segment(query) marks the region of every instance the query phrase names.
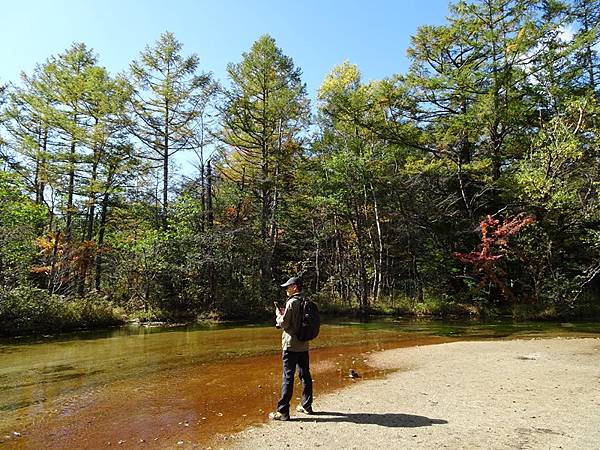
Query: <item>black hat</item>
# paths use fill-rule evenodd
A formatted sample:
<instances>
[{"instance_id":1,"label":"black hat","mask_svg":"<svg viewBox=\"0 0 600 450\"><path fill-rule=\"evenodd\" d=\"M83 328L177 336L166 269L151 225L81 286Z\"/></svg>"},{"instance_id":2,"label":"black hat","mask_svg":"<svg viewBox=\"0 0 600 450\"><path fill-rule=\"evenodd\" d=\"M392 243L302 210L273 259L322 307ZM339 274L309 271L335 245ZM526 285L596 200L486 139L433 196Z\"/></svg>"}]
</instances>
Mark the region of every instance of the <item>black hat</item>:
<instances>
[{"instance_id":1,"label":"black hat","mask_svg":"<svg viewBox=\"0 0 600 450\"><path fill-rule=\"evenodd\" d=\"M283 287L287 287L294 284L298 286L301 286L301 279L298 277L290 277L285 283L280 286Z\"/></svg>"}]
</instances>

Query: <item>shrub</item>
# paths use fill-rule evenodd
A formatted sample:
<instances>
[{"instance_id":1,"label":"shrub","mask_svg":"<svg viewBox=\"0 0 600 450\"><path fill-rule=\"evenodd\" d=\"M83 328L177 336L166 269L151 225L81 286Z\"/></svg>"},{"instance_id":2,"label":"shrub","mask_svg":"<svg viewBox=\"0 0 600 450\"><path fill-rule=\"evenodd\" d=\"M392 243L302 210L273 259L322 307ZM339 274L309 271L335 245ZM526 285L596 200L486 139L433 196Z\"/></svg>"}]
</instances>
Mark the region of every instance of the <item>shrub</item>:
<instances>
[{"instance_id":1,"label":"shrub","mask_svg":"<svg viewBox=\"0 0 600 450\"><path fill-rule=\"evenodd\" d=\"M97 328L120 324L124 322L123 313L106 298L95 296L80 298L68 299L62 296L49 294L46 290L39 289L27 286L22 286L12 289L0 289L0 334L5 336L12 335L57 332L86 328Z\"/></svg>"}]
</instances>

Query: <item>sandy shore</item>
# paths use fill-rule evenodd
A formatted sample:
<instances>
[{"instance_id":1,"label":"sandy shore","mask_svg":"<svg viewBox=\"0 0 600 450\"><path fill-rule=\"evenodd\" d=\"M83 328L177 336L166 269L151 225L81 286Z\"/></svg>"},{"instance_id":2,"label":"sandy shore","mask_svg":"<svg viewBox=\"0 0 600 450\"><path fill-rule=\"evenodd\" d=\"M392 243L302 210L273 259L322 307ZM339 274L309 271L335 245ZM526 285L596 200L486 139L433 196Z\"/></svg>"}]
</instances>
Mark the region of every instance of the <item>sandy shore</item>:
<instances>
[{"instance_id":1,"label":"sandy shore","mask_svg":"<svg viewBox=\"0 0 600 450\"><path fill-rule=\"evenodd\" d=\"M294 413L290 422L276 423L251 428L234 436L225 438L216 445L244 449L281 448L304 449L316 448L335 449L435 449L439 448L462 449L486 448L501 449L600 449L600 338L578 339L556 338L512 341L462 342L385 351L370 357L370 365L398 370L382 380L361 381L348 388L315 399L315 416L306 416Z\"/></svg>"}]
</instances>

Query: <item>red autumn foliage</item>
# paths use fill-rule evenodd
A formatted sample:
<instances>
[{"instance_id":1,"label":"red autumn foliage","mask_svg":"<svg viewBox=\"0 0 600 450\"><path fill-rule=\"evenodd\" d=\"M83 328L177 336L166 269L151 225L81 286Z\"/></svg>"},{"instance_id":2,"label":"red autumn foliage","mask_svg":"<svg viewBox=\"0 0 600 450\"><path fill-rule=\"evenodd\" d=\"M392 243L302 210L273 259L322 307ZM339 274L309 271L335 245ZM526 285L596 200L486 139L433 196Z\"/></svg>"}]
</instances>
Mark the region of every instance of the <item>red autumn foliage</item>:
<instances>
[{"instance_id":1,"label":"red autumn foliage","mask_svg":"<svg viewBox=\"0 0 600 450\"><path fill-rule=\"evenodd\" d=\"M519 232L525 226L534 222L534 218L522 213L512 219L506 218L502 223L498 220L489 215L485 219L480 222L482 240L475 251L468 253L462 253L456 252L452 255L460 261L466 264L473 264L475 273L483 276L475 291L479 290L489 282L492 282L499 287L505 297L514 300L514 295L501 279L507 273L498 265L497 261L501 260L505 255L505 253L498 253L494 254L494 250L507 250L509 238Z\"/></svg>"}]
</instances>

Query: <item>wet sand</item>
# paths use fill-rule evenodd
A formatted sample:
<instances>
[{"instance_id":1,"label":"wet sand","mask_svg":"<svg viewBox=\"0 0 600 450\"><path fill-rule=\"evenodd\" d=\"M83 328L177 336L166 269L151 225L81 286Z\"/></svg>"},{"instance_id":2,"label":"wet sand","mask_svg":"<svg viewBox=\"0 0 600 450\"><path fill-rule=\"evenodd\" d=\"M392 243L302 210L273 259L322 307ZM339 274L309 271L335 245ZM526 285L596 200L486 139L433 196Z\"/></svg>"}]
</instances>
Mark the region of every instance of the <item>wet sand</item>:
<instances>
[{"instance_id":1,"label":"wet sand","mask_svg":"<svg viewBox=\"0 0 600 450\"><path fill-rule=\"evenodd\" d=\"M291 421L252 427L233 436L225 435L213 443L213 448L228 447L243 449L289 448L361 449L400 448L423 449L600 449L600 338L576 339L555 338L505 341L458 342L385 351L369 355L369 364L381 370L391 371L384 379L367 380L315 399L315 416L294 414Z\"/></svg>"}]
</instances>

